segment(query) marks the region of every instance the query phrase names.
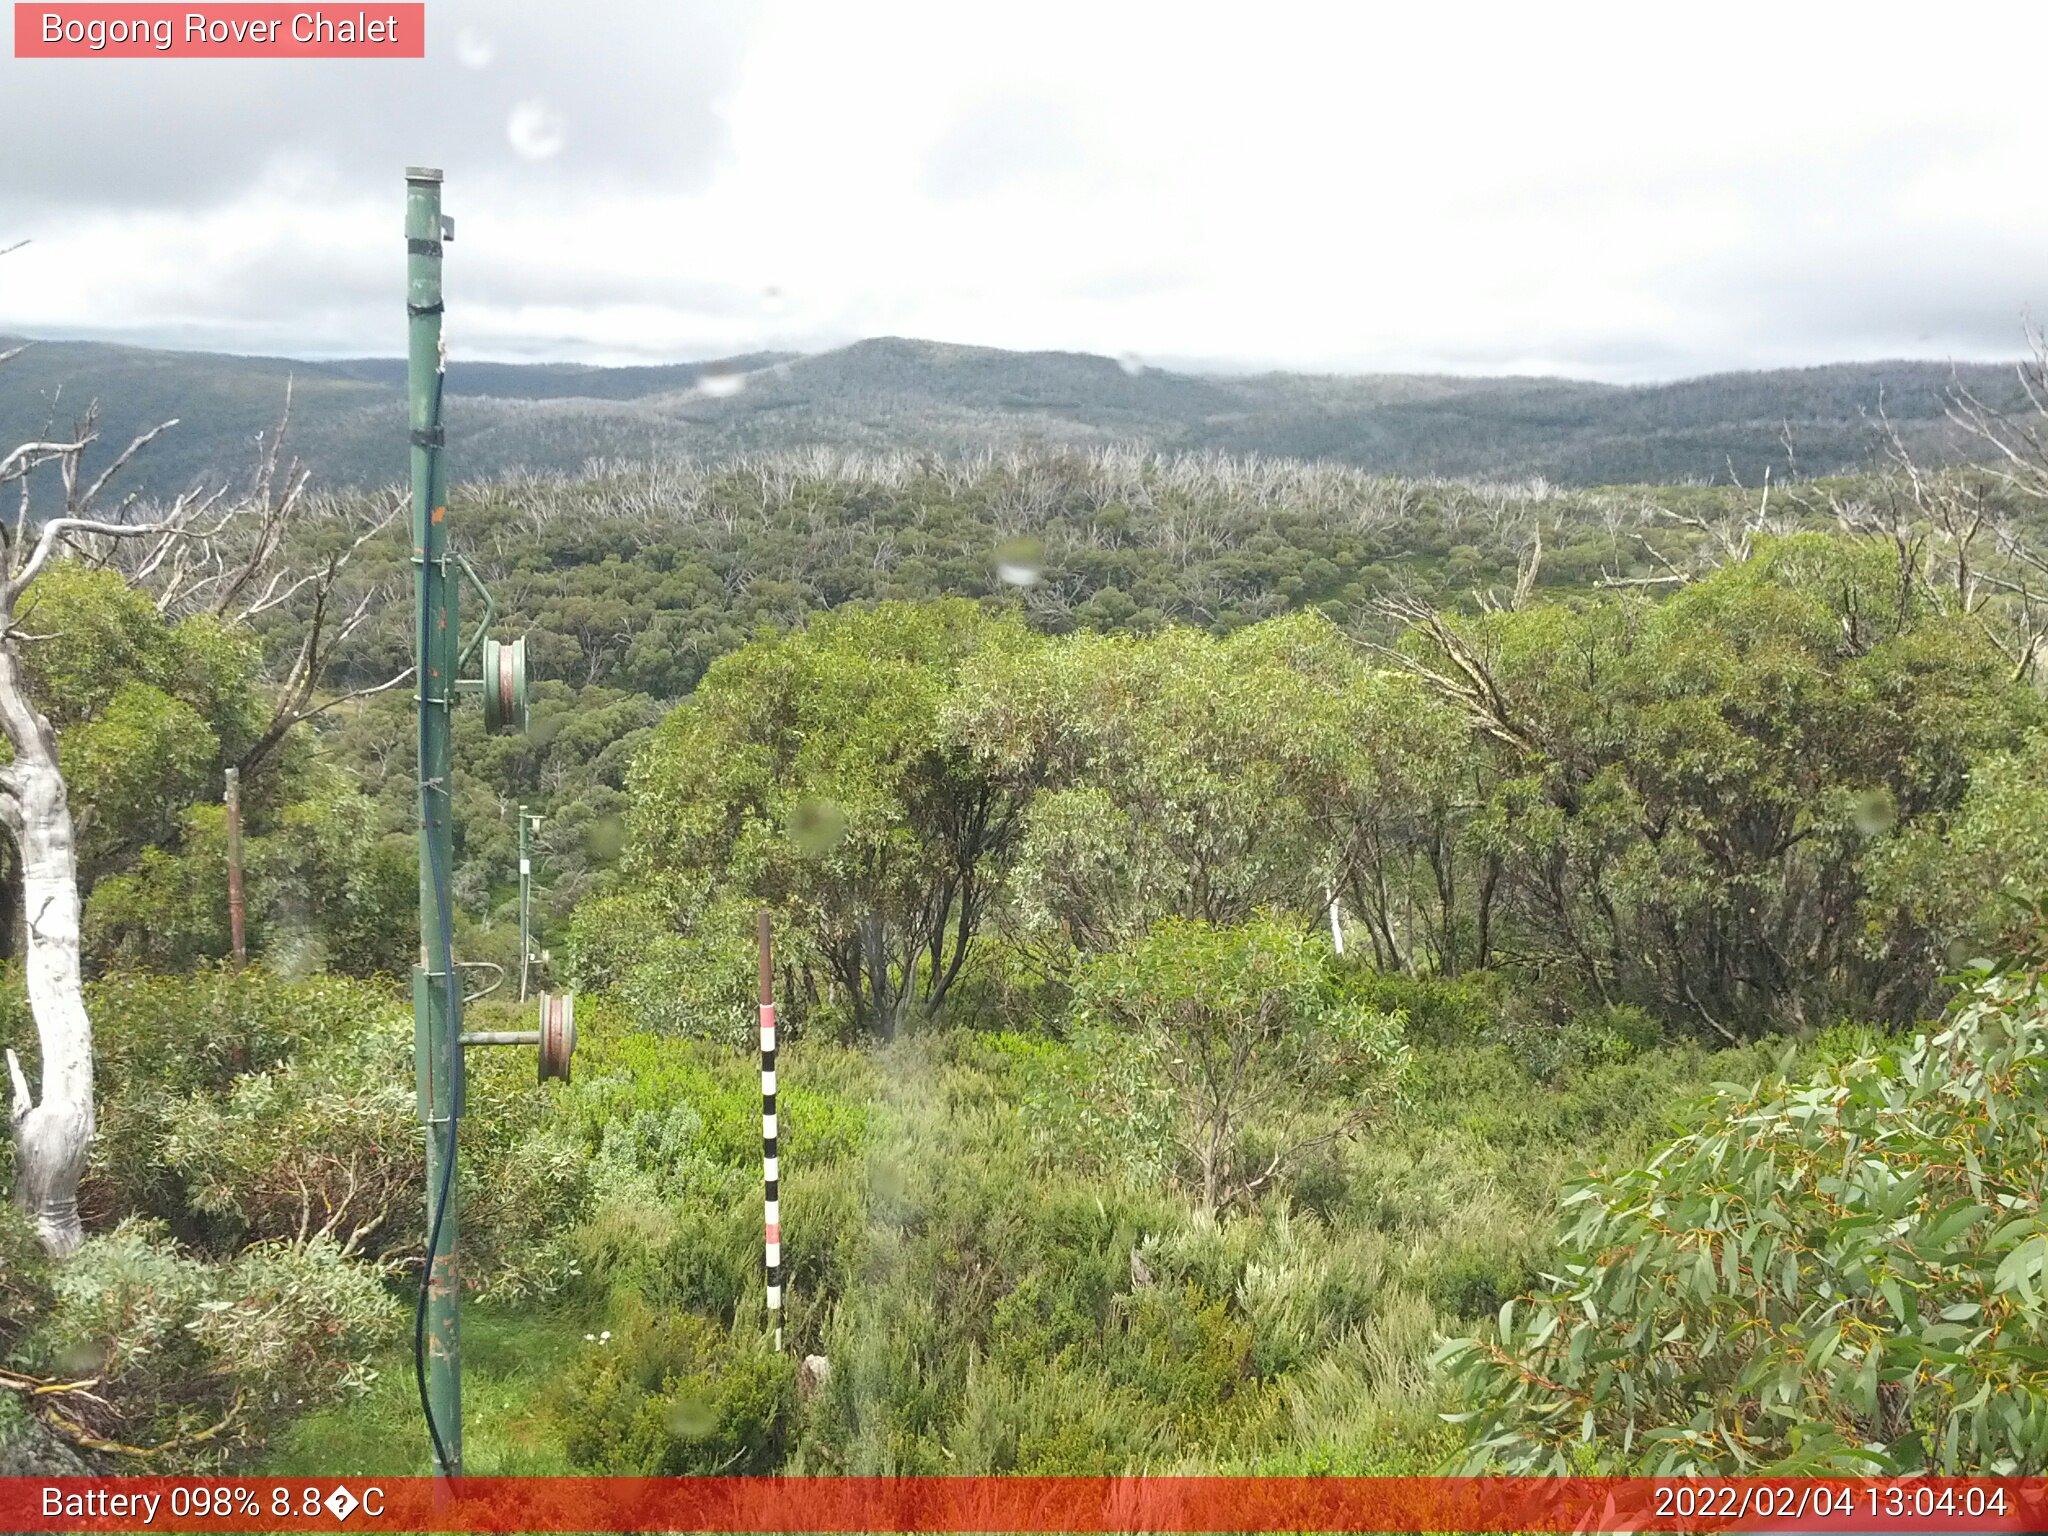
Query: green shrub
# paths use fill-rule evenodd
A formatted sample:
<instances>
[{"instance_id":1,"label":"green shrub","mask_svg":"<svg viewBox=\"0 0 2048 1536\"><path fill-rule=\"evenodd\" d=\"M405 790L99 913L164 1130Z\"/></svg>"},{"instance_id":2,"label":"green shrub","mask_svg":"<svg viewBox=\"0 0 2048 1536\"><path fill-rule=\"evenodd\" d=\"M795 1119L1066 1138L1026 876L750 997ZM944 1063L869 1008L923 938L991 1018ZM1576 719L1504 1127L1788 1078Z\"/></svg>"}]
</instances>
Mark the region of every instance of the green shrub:
<instances>
[{"instance_id":1,"label":"green shrub","mask_svg":"<svg viewBox=\"0 0 2048 1536\"><path fill-rule=\"evenodd\" d=\"M592 1151L649 1171L668 1176L699 1160L711 1167L758 1170L761 1151L761 1104L757 1057L640 1030L610 1030L616 1012L591 1010L604 1023L579 1045L576 1083L557 1110L565 1130ZM831 1162L854 1154L863 1143L874 1069L858 1052L813 1041L790 1048L778 1097L783 1147L793 1166Z\"/></svg>"},{"instance_id":2,"label":"green shrub","mask_svg":"<svg viewBox=\"0 0 2048 1536\"><path fill-rule=\"evenodd\" d=\"M0 1363L13 1360L16 1345L34 1322L48 1311L53 1299L49 1263L36 1235L34 1220L9 1200L0 1200Z\"/></svg>"},{"instance_id":3,"label":"green shrub","mask_svg":"<svg viewBox=\"0 0 2048 1536\"><path fill-rule=\"evenodd\" d=\"M1234 1455L1226 1449L1218 1471L1283 1475L1416 1476L1436 1471L1457 1446L1457 1431L1441 1417L1441 1386L1426 1362L1446 1323L1419 1296L1396 1290L1378 1299L1371 1316L1320 1356L1289 1375L1279 1387L1283 1418L1281 1443L1269 1448L1248 1447Z\"/></svg>"},{"instance_id":4,"label":"green shrub","mask_svg":"<svg viewBox=\"0 0 2048 1536\"><path fill-rule=\"evenodd\" d=\"M161 1161L183 1183L191 1210L204 1218L214 1245L227 1252L247 1242L328 1237L348 1252L375 1254L411 1239L424 1177L424 1154L410 1077L399 1075L402 1043L409 1051L411 1030L389 1014L379 1025L267 1069L241 1075L223 1095L194 1094L172 1105L165 1116Z\"/></svg>"},{"instance_id":5,"label":"green shrub","mask_svg":"<svg viewBox=\"0 0 2048 1536\"><path fill-rule=\"evenodd\" d=\"M1625 1004L1609 1004L1581 1011L1572 1018L1564 1033L1567 1060L1578 1066L1616 1065L1633 1059L1662 1039L1663 1029L1659 1022L1643 1008Z\"/></svg>"},{"instance_id":6,"label":"green shrub","mask_svg":"<svg viewBox=\"0 0 2048 1536\"><path fill-rule=\"evenodd\" d=\"M378 1012L266 1069L236 1076L224 1092L149 1098L158 1140L145 1148L158 1182L168 1181L177 1198L151 1207L132 1189L130 1199L178 1223L180 1229L222 1254L251 1243L328 1237L345 1252L379 1260L414 1260L422 1240L420 1201L425 1179L423 1133L417 1117L412 1021L388 999ZM461 1192L463 1239L469 1272L482 1291L544 1291L554 1282L559 1238L583 1209L588 1185L587 1155L573 1139L552 1130L550 1092L535 1084L530 1055L477 1050L468 1057Z\"/></svg>"},{"instance_id":7,"label":"green shrub","mask_svg":"<svg viewBox=\"0 0 2048 1536\"><path fill-rule=\"evenodd\" d=\"M605 897L580 905L573 917L565 944L567 973L578 987L610 992L638 1028L659 1034L691 1037L728 1045L744 1045L757 1037L757 962L754 908L734 901L696 911L689 931L680 931L663 911L640 895Z\"/></svg>"},{"instance_id":8,"label":"green shrub","mask_svg":"<svg viewBox=\"0 0 2048 1536\"><path fill-rule=\"evenodd\" d=\"M1025 1369L980 1361L968 1369L957 1420L946 1441L946 1468L965 1474L1076 1475L1116 1475L1155 1466L1178 1446L1170 1413L1130 1388L1106 1383L1098 1372L1046 1360Z\"/></svg>"},{"instance_id":9,"label":"green shrub","mask_svg":"<svg viewBox=\"0 0 2048 1536\"><path fill-rule=\"evenodd\" d=\"M987 934L976 941L947 998L946 1017L978 1030L1036 1034L1055 1027L1067 1016L1071 988L1016 945Z\"/></svg>"},{"instance_id":10,"label":"green shrub","mask_svg":"<svg viewBox=\"0 0 2048 1536\"><path fill-rule=\"evenodd\" d=\"M1499 972L1475 972L1455 977L1411 977L1354 967L1337 972L1344 997L1383 1013L1401 1015L1408 1039L1418 1045L1446 1047L1501 1045L1536 1077L1549 1081L1580 1067L1625 1063L1664 1040L1665 1028L1647 1010L1627 1004L1600 1004L1564 1009L1513 989Z\"/></svg>"},{"instance_id":11,"label":"green shrub","mask_svg":"<svg viewBox=\"0 0 2048 1536\"><path fill-rule=\"evenodd\" d=\"M1090 1060L1083 1098L1102 1125L1120 1127L1136 1146L1149 1146L1209 1211L1254 1197L1295 1157L1353 1133L1392 1095L1405 1062L1402 1019L1341 996L1320 949L1294 924L1269 916L1231 929L1169 917L1129 949L1090 962L1079 979L1076 1043Z\"/></svg>"},{"instance_id":12,"label":"green shrub","mask_svg":"<svg viewBox=\"0 0 2048 1536\"><path fill-rule=\"evenodd\" d=\"M285 979L253 966L241 972L213 969L175 975L133 972L112 973L88 985L86 1002L93 1022L101 1092L114 1098L132 1084L179 1092L223 1089L240 1073L269 1069L294 1051L356 1034L374 1019L392 1016L395 998L390 988L332 977Z\"/></svg>"},{"instance_id":13,"label":"green shrub","mask_svg":"<svg viewBox=\"0 0 2048 1536\"><path fill-rule=\"evenodd\" d=\"M695 1309L729 1321L738 1319L744 1307L762 1307L761 1214L755 1189L711 1207L694 1201L676 1205L666 1243L653 1256L653 1272L640 1288L642 1295L659 1307Z\"/></svg>"},{"instance_id":14,"label":"green shrub","mask_svg":"<svg viewBox=\"0 0 2048 1536\"><path fill-rule=\"evenodd\" d=\"M794 1363L752 1328L734 1336L688 1312L632 1319L612 1339L595 1341L565 1382L560 1409L567 1455L577 1467L610 1475L666 1476L767 1473L779 1466L794 1399Z\"/></svg>"},{"instance_id":15,"label":"green shrub","mask_svg":"<svg viewBox=\"0 0 2048 1536\"><path fill-rule=\"evenodd\" d=\"M199 1303L198 1314L187 1326L238 1389L247 1389L267 1414L280 1416L363 1391L376 1375L369 1362L373 1348L391 1338L398 1313L374 1269L352 1262L331 1240L317 1238L305 1244L265 1243L244 1250L219 1272L212 1285L213 1299Z\"/></svg>"},{"instance_id":16,"label":"green shrub","mask_svg":"<svg viewBox=\"0 0 2048 1536\"><path fill-rule=\"evenodd\" d=\"M599 1300L611 1295L650 1296L660 1285L662 1259L677 1232L676 1210L652 1184L598 1195L590 1214L567 1235L566 1243L572 1274Z\"/></svg>"},{"instance_id":17,"label":"green shrub","mask_svg":"<svg viewBox=\"0 0 2048 1536\"><path fill-rule=\"evenodd\" d=\"M100 1402L77 1407L87 1429L103 1438L159 1450L158 1467L203 1466L262 1441L275 1422L291 1412L361 1392L371 1378L369 1356L395 1334L399 1310L370 1269L349 1263L332 1242L255 1247L224 1266L189 1257L159 1225L128 1221L104 1236L96 1236L54 1273L54 1302L30 1341L34 1358L47 1370L74 1378L97 1377Z\"/></svg>"},{"instance_id":18,"label":"green shrub","mask_svg":"<svg viewBox=\"0 0 2048 1536\"><path fill-rule=\"evenodd\" d=\"M1475 1044L1499 1037L1506 989L1502 978L1492 972L1476 972L1457 977L1416 977L1375 971L1357 963L1340 967L1337 974L1343 996L1378 1013L1403 1015L1409 1039L1421 1045Z\"/></svg>"},{"instance_id":19,"label":"green shrub","mask_svg":"<svg viewBox=\"0 0 2048 1536\"><path fill-rule=\"evenodd\" d=\"M275 1070L299 1051L328 1049L398 1015L390 990L335 978L284 979L254 967L241 972L203 971L182 975L115 973L87 985L87 1006L94 1023L100 1121L80 1199L89 1223L105 1224L132 1215L164 1220L189 1239L219 1234L195 1208L193 1191L165 1153L175 1122L190 1116L194 1102L220 1100L243 1075Z\"/></svg>"},{"instance_id":20,"label":"green shrub","mask_svg":"<svg viewBox=\"0 0 2048 1536\"><path fill-rule=\"evenodd\" d=\"M1156 1284L1130 1291L1117 1302L1117 1325L1104 1345L1105 1363L1111 1379L1138 1392L1146 1401L1165 1407L1181 1425L1192 1428L1221 1413L1239 1392L1254 1389L1254 1342L1250 1328L1223 1300L1207 1298L1197 1286L1168 1287Z\"/></svg>"},{"instance_id":21,"label":"green shrub","mask_svg":"<svg viewBox=\"0 0 2048 1536\"><path fill-rule=\"evenodd\" d=\"M1560 1268L1530 1300L1501 1307L1498 1340L1459 1339L1444 1356L1474 1401L1467 1470L1551 1472L1582 1467L1670 1476L1725 1472L2034 1473L2048 1465L2048 1421L2037 1385L2048 1282L2048 1226L2041 1218L2041 1147L2048 1122L2048 1007L2037 978L1987 980L1897 1061L1870 1054L1828 1064L1806 1083L1773 1074L1749 1089L1724 1088L1709 1123L1635 1170L1575 1185L1563 1204Z\"/></svg>"},{"instance_id":22,"label":"green shrub","mask_svg":"<svg viewBox=\"0 0 2048 1536\"><path fill-rule=\"evenodd\" d=\"M1442 1312L1461 1319L1483 1319L1495 1314L1503 1302L1522 1294L1537 1278L1515 1244L1504 1244L1496 1233L1446 1234L1419 1264L1417 1276L1427 1297Z\"/></svg>"},{"instance_id":23,"label":"green shrub","mask_svg":"<svg viewBox=\"0 0 2048 1536\"><path fill-rule=\"evenodd\" d=\"M1051 1366L1070 1354L1089 1350L1099 1338L1104 1322L1103 1311L1066 1284L1067 1276L1038 1269L1029 1274L997 1302L988 1324L989 1359L997 1366L1027 1377L1040 1364Z\"/></svg>"},{"instance_id":24,"label":"green shrub","mask_svg":"<svg viewBox=\"0 0 2048 1536\"><path fill-rule=\"evenodd\" d=\"M557 1103L561 1134L588 1151L592 1215L567 1235L564 1246L587 1290L630 1294L661 1306L690 1308L729 1319L761 1308L761 1103L756 1062L706 1043L633 1031L617 1034L599 1031L574 1090ZM778 1105L784 1163L783 1220L792 1237L785 1250L792 1338L809 1304L843 1291L867 1232L867 1177L853 1156L865 1143L871 1110L849 1095L869 1092L875 1070L867 1055L813 1040L785 1054Z\"/></svg>"},{"instance_id":25,"label":"green shrub","mask_svg":"<svg viewBox=\"0 0 2048 1536\"><path fill-rule=\"evenodd\" d=\"M1494 1036L1534 1077L1554 1084L1585 1070L1625 1064L1664 1038L1664 1027L1644 1009L1630 1004L1590 1004L1548 1013L1524 1009L1512 1010Z\"/></svg>"}]
</instances>

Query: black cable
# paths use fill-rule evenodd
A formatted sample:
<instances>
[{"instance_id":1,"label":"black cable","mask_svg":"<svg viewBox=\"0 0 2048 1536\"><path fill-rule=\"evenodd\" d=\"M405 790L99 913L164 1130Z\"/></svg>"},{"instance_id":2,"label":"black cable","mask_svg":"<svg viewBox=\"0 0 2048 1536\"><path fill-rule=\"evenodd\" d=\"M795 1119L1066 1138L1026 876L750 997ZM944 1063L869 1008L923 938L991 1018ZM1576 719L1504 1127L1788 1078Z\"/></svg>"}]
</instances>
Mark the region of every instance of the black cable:
<instances>
[{"instance_id":1,"label":"black cable","mask_svg":"<svg viewBox=\"0 0 2048 1536\"><path fill-rule=\"evenodd\" d=\"M461 1108L461 1047L458 1039L451 1046L453 1061L442 1170L430 1225L415 1313L415 1373L420 1405L442 1474L452 1476L453 1466L433 1411L427 1381L427 1317L436 1255L451 1193L456 1159L456 1130ZM452 910L447 872L440 859L438 838L423 824L440 933L440 954L428 958L439 961L446 991L447 1024L452 1036L456 1032L460 1000L452 957ZM428 653L434 636L427 604L421 601L418 655L421 704L418 737L420 801L424 824L430 782L427 777L428 709L436 706L427 696ZM440 425L444 372L436 372L433 425ZM434 463L430 456L426 488L431 502L435 485ZM422 547L422 592L424 596L426 549ZM428 1123L429 1139L433 1134L431 1116Z\"/></svg>"}]
</instances>

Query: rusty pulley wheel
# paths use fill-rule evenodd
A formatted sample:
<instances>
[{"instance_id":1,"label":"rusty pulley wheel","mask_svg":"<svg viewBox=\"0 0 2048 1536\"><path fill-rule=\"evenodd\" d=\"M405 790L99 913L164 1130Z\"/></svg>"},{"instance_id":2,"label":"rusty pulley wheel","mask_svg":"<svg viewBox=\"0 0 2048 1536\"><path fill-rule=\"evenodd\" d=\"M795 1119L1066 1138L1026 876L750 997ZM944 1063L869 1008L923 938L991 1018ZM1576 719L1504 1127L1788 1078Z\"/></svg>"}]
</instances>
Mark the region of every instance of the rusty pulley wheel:
<instances>
[{"instance_id":1,"label":"rusty pulley wheel","mask_svg":"<svg viewBox=\"0 0 2048 1536\"><path fill-rule=\"evenodd\" d=\"M486 638L482 648L482 698L486 727L491 733L524 732L528 718L528 693L524 637L506 643Z\"/></svg>"},{"instance_id":2,"label":"rusty pulley wheel","mask_svg":"<svg viewBox=\"0 0 2048 1536\"><path fill-rule=\"evenodd\" d=\"M552 1078L567 1082L570 1078L570 1064L575 1045L574 993L553 994L542 993L539 999L538 1076L542 1083Z\"/></svg>"}]
</instances>

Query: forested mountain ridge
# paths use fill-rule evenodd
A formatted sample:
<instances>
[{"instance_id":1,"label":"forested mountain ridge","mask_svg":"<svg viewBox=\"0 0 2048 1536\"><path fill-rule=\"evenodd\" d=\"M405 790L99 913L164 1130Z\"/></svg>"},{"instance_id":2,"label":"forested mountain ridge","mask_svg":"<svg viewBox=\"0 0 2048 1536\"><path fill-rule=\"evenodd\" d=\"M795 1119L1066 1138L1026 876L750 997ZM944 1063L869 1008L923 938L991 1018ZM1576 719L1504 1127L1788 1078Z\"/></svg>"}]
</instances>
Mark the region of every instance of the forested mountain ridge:
<instances>
[{"instance_id":1,"label":"forested mountain ridge","mask_svg":"<svg viewBox=\"0 0 2048 1536\"><path fill-rule=\"evenodd\" d=\"M576 472L593 460L663 460L815 446L945 453L1119 444L1166 452L1204 451L1325 459L1385 474L1546 479L1565 485L1602 485L1829 473L1865 466L1876 442L1880 408L1915 454L1938 457L1966 446L1945 413L1957 385L1999 407L2019 401L2012 367L1912 361L1849 363L1624 386L1551 378L1476 378L1430 375L1195 375L1081 353L1023 352L884 337L808 356L768 352L676 365L607 368L562 364L452 363L447 426L456 476L482 480L522 471ZM134 470L141 487L163 492L247 459L247 443L274 424L291 385L294 444L325 486L394 482L403 474L403 363L396 359L304 360L161 351L88 342L39 341L0 373L0 408L10 419L68 424L94 398L103 403L105 436L125 438L175 416L180 422Z\"/></svg>"}]
</instances>

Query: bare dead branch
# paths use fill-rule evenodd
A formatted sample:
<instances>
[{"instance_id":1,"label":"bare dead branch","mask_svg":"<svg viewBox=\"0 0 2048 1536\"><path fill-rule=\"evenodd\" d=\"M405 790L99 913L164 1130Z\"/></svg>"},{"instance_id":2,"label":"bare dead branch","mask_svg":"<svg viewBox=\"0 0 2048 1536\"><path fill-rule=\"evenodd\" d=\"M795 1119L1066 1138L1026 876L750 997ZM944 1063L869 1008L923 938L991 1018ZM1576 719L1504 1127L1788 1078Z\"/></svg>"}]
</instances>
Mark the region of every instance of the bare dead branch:
<instances>
[{"instance_id":1,"label":"bare dead branch","mask_svg":"<svg viewBox=\"0 0 2048 1536\"><path fill-rule=\"evenodd\" d=\"M178 419L172 418L140 434L129 443L94 481L73 510L79 510L91 507L107 484L145 447L163 433L179 424Z\"/></svg>"}]
</instances>

